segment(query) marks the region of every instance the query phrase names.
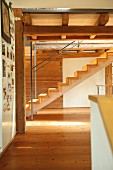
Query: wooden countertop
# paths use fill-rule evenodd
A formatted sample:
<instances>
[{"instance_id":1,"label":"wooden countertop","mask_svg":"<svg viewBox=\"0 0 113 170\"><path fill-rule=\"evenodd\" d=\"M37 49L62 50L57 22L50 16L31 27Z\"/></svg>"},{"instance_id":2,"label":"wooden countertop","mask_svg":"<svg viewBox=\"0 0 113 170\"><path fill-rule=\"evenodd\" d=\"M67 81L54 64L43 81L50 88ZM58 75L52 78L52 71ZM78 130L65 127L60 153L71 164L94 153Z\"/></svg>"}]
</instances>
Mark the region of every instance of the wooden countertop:
<instances>
[{"instance_id":1,"label":"wooden countertop","mask_svg":"<svg viewBox=\"0 0 113 170\"><path fill-rule=\"evenodd\" d=\"M113 153L113 95L111 96L101 96L95 95L97 96L89 96L89 99L94 102L98 103L98 104L100 111L104 124L109 140L111 145L112 151Z\"/></svg>"}]
</instances>

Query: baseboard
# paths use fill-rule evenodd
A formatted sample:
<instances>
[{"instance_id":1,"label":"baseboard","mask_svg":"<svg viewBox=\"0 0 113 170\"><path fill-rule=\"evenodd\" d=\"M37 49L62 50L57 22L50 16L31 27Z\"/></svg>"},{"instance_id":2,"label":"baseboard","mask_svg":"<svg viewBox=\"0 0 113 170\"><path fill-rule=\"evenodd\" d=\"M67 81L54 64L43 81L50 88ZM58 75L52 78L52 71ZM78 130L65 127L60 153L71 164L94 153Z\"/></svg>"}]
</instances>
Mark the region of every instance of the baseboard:
<instances>
[{"instance_id":1,"label":"baseboard","mask_svg":"<svg viewBox=\"0 0 113 170\"><path fill-rule=\"evenodd\" d=\"M14 136L9 143L0 154L0 158L1 158L9 147L13 141L15 137L16 136Z\"/></svg>"}]
</instances>

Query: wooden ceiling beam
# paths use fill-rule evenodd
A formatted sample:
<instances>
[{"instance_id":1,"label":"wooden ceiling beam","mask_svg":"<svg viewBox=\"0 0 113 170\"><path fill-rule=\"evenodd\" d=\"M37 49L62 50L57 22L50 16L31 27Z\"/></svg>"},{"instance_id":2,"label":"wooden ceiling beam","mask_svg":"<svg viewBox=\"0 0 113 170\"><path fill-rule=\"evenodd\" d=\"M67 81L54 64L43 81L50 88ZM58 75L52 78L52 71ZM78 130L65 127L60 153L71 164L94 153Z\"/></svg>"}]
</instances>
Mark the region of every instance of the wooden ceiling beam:
<instances>
[{"instance_id":1,"label":"wooden ceiling beam","mask_svg":"<svg viewBox=\"0 0 113 170\"><path fill-rule=\"evenodd\" d=\"M79 53L81 53L77 55L81 55L82 54L83 56L85 52L85 54L90 54L91 52L91 54L96 52L97 54L101 54L110 49L75 49L73 51L73 49L68 51L64 50L64 53L67 55L75 54L76 56L78 52ZM60 53L58 54L63 54L63 52L58 50L39 50L38 48L37 53L37 55L40 56L47 56L51 55L56 52Z\"/></svg>"},{"instance_id":2,"label":"wooden ceiling beam","mask_svg":"<svg viewBox=\"0 0 113 170\"><path fill-rule=\"evenodd\" d=\"M74 53L78 52L76 53L83 53L81 54L86 53L88 53L85 51L88 51L92 53L92 51L94 51L98 53L103 53L109 49L71 49L73 50L69 50L67 53L64 49L64 52L67 54L72 54L72 52L76 52ZM56 52L56 51L60 53L58 54L62 54L62 50L61 52L58 50L39 50L38 48L37 53L37 55L47 55L45 56L50 55Z\"/></svg>"},{"instance_id":3,"label":"wooden ceiling beam","mask_svg":"<svg viewBox=\"0 0 113 170\"><path fill-rule=\"evenodd\" d=\"M32 19L30 14L28 13L24 13L26 14L23 14L22 20L25 26L31 26L32 24ZM38 39L36 38L38 37L33 35L32 38L34 40Z\"/></svg>"},{"instance_id":4,"label":"wooden ceiling beam","mask_svg":"<svg viewBox=\"0 0 113 170\"><path fill-rule=\"evenodd\" d=\"M37 55L42 55L43 51L44 50L38 50L36 51Z\"/></svg>"},{"instance_id":5,"label":"wooden ceiling beam","mask_svg":"<svg viewBox=\"0 0 113 170\"><path fill-rule=\"evenodd\" d=\"M99 53L103 53L109 49L104 50L106 49L96 49L98 50L94 50Z\"/></svg>"},{"instance_id":6,"label":"wooden ceiling beam","mask_svg":"<svg viewBox=\"0 0 113 170\"><path fill-rule=\"evenodd\" d=\"M109 13L102 13L99 17L96 23L95 22L95 26L104 26L108 23L109 19ZM92 35L91 34L90 39L94 39L96 36L97 35Z\"/></svg>"},{"instance_id":7,"label":"wooden ceiling beam","mask_svg":"<svg viewBox=\"0 0 113 170\"><path fill-rule=\"evenodd\" d=\"M64 41L68 40L66 41L71 40L90 40L91 39L90 36L68 36L64 37L63 35L61 39L61 36L37 36L37 39L35 39L32 37L28 36L27 39L29 42L44 41L59 41L66 40ZM99 35L93 38L95 38L95 40L113 40L113 35ZM65 38L66 38L67 39L62 39ZM95 36L94 34L93 36Z\"/></svg>"},{"instance_id":8,"label":"wooden ceiling beam","mask_svg":"<svg viewBox=\"0 0 113 170\"><path fill-rule=\"evenodd\" d=\"M58 58L56 59L65 58L82 58L97 57L99 56L103 53L99 52L80 52L82 53L74 52L65 52L67 53L62 54L64 53L60 54L56 54L54 57ZM42 55L37 54L37 58L40 59L38 58L43 59L44 59L50 56L52 53L46 54L44 56L42 52Z\"/></svg>"},{"instance_id":9,"label":"wooden ceiling beam","mask_svg":"<svg viewBox=\"0 0 113 170\"><path fill-rule=\"evenodd\" d=\"M102 13L95 24L95 26L104 26L108 23L109 19L109 13Z\"/></svg>"},{"instance_id":10,"label":"wooden ceiling beam","mask_svg":"<svg viewBox=\"0 0 113 170\"><path fill-rule=\"evenodd\" d=\"M71 49L69 48L67 48L67 50L70 49L70 51L76 51L80 50L84 51L89 50L100 50L98 49L103 50L107 50L111 48L113 48L113 45L109 44L108 45L104 44L91 44L93 45L89 44L90 45L86 44L87 45L83 44L79 47L77 47L77 46ZM45 45L47 46L43 45L38 45L37 48L38 46L37 50L43 50L43 54L45 50L46 51L45 54L48 50L48 53L50 51L54 52L54 50L57 51L55 50L59 50L63 48L64 48L65 44L61 44L63 45L52 45L54 46L50 45Z\"/></svg>"},{"instance_id":11,"label":"wooden ceiling beam","mask_svg":"<svg viewBox=\"0 0 113 170\"><path fill-rule=\"evenodd\" d=\"M69 20L69 14L67 13L63 13L62 16L62 26L68 26Z\"/></svg>"},{"instance_id":12,"label":"wooden ceiling beam","mask_svg":"<svg viewBox=\"0 0 113 170\"><path fill-rule=\"evenodd\" d=\"M34 41L37 40L37 36L33 35L32 38Z\"/></svg>"},{"instance_id":13,"label":"wooden ceiling beam","mask_svg":"<svg viewBox=\"0 0 113 170\"><path fill-rule=\"evenodd\" d=\"M77 49L77 53L82 53L83 51L83 49L79 49L78 51Z\"/></svg>"},{"instance_id":14,"label":"wooden ceiling beam","mask_svg":"<svg viewBox=\"0 0 113 170\"><path fill-rule=\"evenodd\" d=\"M69 20L69 14L67 13L63 13L62 16L62 26L68 26ZM66 35L62 35L61 38L63 40L67 39L66 38Z\"/></svg>"},{"instance_id":15,"label":"wooden ceiling beam","mask_svg":"<svg viewBox=\"0 0 113 170\"><path fill-rule=\"evenodd\" d=\"M75 52L67 52L66 54L62 54L61 57L64 58L82 58L93 57L97 57L101 55L103 53L93 52L83 52L79 53Z\"/></svg>"},{"instance_id":16,"label":"wooden ceiling beam","mask_svg":"<svg viewBox=\"0 0 113 170\"><path fill-rule=\"evenodd\" d=\"M32 19L30 14L26 13L22 15L24 16L23 17L22 20L25 26L31 26L32 24Z\"/></svg>"},{"instance_id":17,"label":"wooden ceiling beam","mask_svg":"<svg viewBox=\"0 0 113 170\"><path fill-rule=\"evenodd\" d=\"M64 35L62 36L61 37L62 40L66 40L66 35Z\"/></svg>"},{"instance_id":18,"label":"wooden ceiling beam","mask_svg":"<svg viewBox=\"0 0 113 170\"><path fill-rule=\"evenodd\" d=\"M64 35L68 36L83 35L81 36L86 35L84 36L88 35L89 35L89 36L93 34L98 35L113 35L113 26L100 26L102 27L98 26L24 26L24 35L26 36L30 36L34 35L39 36L60 36Z\"/></svg>"}]
</instances>

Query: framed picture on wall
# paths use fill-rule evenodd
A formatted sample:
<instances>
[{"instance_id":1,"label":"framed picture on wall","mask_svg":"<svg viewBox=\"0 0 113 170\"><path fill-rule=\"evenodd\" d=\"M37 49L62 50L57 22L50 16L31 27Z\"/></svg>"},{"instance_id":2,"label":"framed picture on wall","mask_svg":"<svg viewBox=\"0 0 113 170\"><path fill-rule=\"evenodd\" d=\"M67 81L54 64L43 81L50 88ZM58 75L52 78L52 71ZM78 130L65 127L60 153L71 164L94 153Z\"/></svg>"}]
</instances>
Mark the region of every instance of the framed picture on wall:
<instances>
[{"instance_id":1,"label":"framed picture on wall","mask_svg":"<svg viewBox=\"0 0 113 170\"><path fill-rule=\"evenodd\" d=\"M11 43L10 27L10 19L9 12L9 8L7 4L4 0L1 0L1 9L2 13L1 18L2 32L2 36L5 41L9 43Z\"/></svg>"},{"instance_id":2,"label":"framed picture on wall","mask_svg":"<svg viewBox=\"0 0 113 170\"><path fill-rule=\"evenodd\" d=\"M3 71L3 77L6 77L6 61L5 60L1 60L3 61L2 65Z\"/></svg>"}]
</instances>

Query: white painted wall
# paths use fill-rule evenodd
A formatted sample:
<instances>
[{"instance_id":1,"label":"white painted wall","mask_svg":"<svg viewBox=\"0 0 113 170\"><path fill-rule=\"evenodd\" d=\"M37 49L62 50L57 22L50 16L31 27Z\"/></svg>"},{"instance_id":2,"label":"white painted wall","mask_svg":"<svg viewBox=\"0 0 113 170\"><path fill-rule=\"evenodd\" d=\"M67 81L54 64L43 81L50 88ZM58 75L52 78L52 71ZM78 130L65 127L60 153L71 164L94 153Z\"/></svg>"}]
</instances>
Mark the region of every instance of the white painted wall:
<instances>
[{"instance_id":1,"label":"white painted wall","mask_svg":"<svg viewBox=\"0 0 113 170\"><path fill-rule=\"evenodd\" d=\"M1 42L2 44L1 35L1 9L0 11L0 94L2 94L2 45ZM2 150L2 95L0 95L0 153ZM1 8L1 2L0 4L0 10Z\"/></svg>"},{"instance_id":2,"label":"white painted wall","mask_svg":"<svg viewBox=\"0 0 113 170\"><path fill-rule=\"evenodd\" d=\"M10 105L10 110L2 111L2 151L4 150L6 146L10 143L13 137L15 136L16 132L16 118L15 103L15 87L13 92L9 93L13 95L13 101L10 102L11 106ZM4 81L4 78L2 78L2 85L3 87L5 83L6 85L8 80L6 77ZM6 101L6 100L4 101L3 99L2 104L3 105ZM8 44L3 40L6 45ZM3 95L3 92L2 93Z\"/></svg>"},{"instance_id":3,"label":"white painted wall","mask_svg":"<svg viewBox=\"0 0 113 170\"><path fill-rule=\"evenodd\" d=\"M64 108L69 107L90 107L90 103L88 99L88 95L93 95L97 94L97 89L96 85L98 84L100 85L105 84L105 68L97 73L80 84L75 87L65 94L64 93L63 100L63 106ZM74 59L63 59L63 80L65 83L66 77L71 76L73 76L75 71L77 70L81 70L83 66L89 63L94 59L90 58L83 58L79 59L78 58Z\"/></svg>"},{"instance_id":4,"label":"white painted wall","mask_svg":"<svg viewBox=\"0 0 113 170\"><path fill-rule=\"evenodd\" d=\"M51 0L34 0L30 1L26 0L10 0L12 3L13 1L14 7L27 8L76 8L74 9L81 8L93 8L91 9L98 8L96 9L102 8L100 9L105 8L111 8L109 9L113 8L113 0L77 0L79 1L75 0L59 0L55 1Z\"/></svg>"},{"instance_id":5,"label":"white painted wall","mask_svg":"<svg viewBox=\"0 0 113 170\"><path fill-rule=\"evenodd\" d=\"M105 129L101 115L99 108L97 103L91 102L91 150L92 170L113 170L113 154L111 149L110 142L106 133Z\"/></svg>"},{"instance_id":6,"label":"white painted wall","mask_svg":"<svg viewBox=\"0 0 113 170\"><path fill-rule=\"evenodd\" d=\"M2 75L2 58L3 58L8 62L6 63L10 62L10 64L15 63L6 57L8 56L2 56L2 42L3 40L6 46L6 50L9 45L11 49L11 45L6 42L6 41L1 38L1 30L0 33L0 95L1 93L0 100L0 152L2 152L11 141L14 136L15 136L16 132L16 120L15 103L15 89L14 87L14 91L10 92L10 96L11 95L14 97L12 101L10 102L11 106L9 112L8 110L4 111L3 110L3 105L7 100L8 99L3 99L3 86L5 85L7 88L7 84L10 80L9 81L8 77L3 78ZM0 31L1 29L1 16L0 18ZM14 15L13 14L11 15L12 19L14 19ZM12 76L15 74L13 71ZM8 69L5 70L8 71ZM0 8L1 9L1 5ZM1 14L1 11L0 12ZM7 55L7 52L6 53Z\"/></svg>"}]
</instances>

